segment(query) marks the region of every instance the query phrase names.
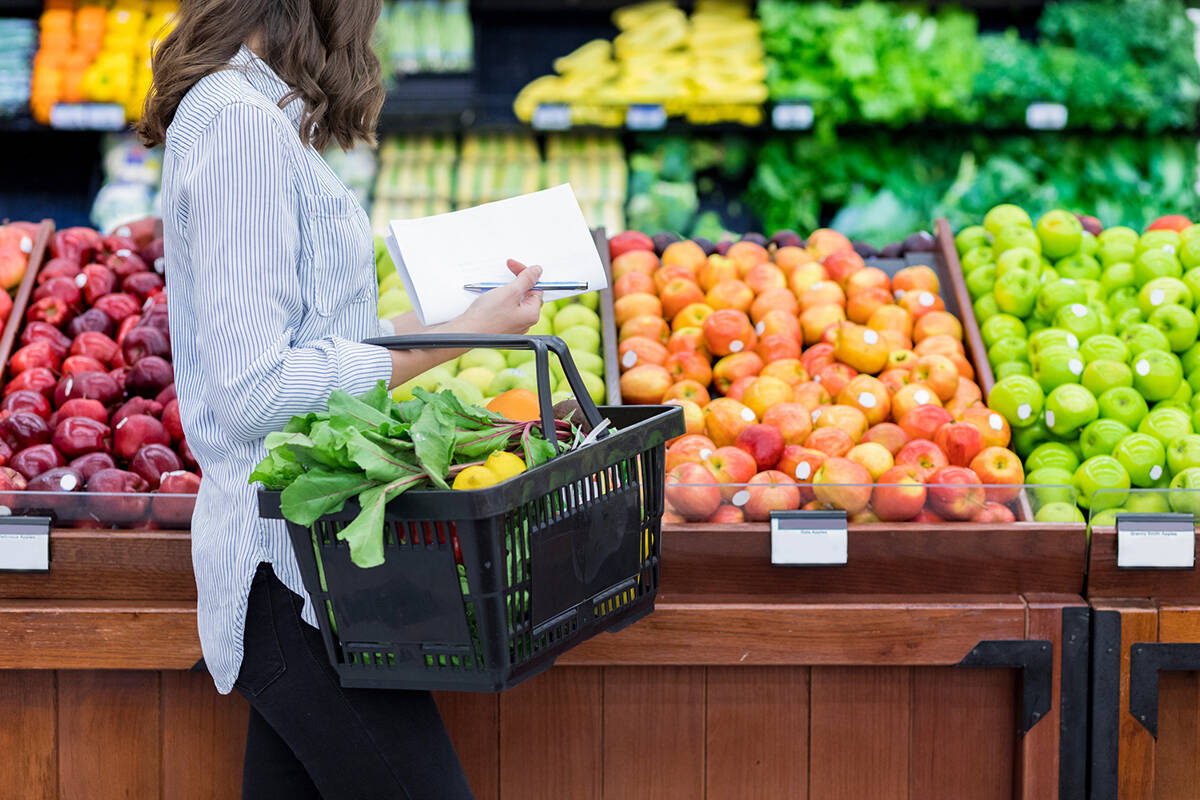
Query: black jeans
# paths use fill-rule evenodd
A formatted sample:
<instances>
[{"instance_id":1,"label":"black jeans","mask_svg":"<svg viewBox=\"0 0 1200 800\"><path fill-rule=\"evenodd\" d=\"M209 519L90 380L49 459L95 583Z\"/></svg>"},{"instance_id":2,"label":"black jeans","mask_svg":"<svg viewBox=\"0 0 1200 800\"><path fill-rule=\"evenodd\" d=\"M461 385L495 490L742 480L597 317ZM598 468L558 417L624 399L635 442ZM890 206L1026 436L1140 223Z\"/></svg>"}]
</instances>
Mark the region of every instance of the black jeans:
<instances>
[{"instance_id":1,"label":"black jeans","mask_svg":"<svg viewBox=\"0 0 1200 800\"><path fill-rule=\"evenodd\" d=\"M304 601L281 584L268 563L260 564L251 588L244 638L245 653L236 687L251 705L243 780L243 800L342 800L471 800L473 796L430 692L417 691L344 689L340 686L318 631L300 619Z\"/></svg>"}]
</instances>

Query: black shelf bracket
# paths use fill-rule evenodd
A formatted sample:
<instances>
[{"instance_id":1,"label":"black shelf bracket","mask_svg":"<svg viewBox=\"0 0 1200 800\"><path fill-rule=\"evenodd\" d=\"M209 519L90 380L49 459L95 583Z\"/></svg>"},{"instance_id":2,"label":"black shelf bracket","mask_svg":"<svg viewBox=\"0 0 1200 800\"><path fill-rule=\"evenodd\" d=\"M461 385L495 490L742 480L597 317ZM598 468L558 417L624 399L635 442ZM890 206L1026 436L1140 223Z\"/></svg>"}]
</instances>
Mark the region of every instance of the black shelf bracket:
<instances>
[{"instance_id":1,"label":"black shelf bracket","mask_svg":"<svg viewBox=\"0 0 1200 800\"><path fill-rule=\"evenodd\" d=\"M1021 670L1022 700L1019 732L1023 736L1049 712L1052 701L1053 645L1050 640L1001 640L980 642L956 665L962 667L991 668L1013 668Z\"/></svg>"},{"instance_id":2,"label":"black shelf bracket","mask_svg":"<svg viewBox=\"0 0 1200 800\"><path fill-rule=\"evenodd\" d=\"M1089 689L1089 677L1091 649L1091 610L1088 606L1063 607L1062 616L1061 662L1060 690L1059 800L1085 800L1087 788Z\"/></svg>"},{"instance_id":3,"label":"black shelf bracket","mask_svg":"<svg viewBox=\"0 0 1200 800\"><path fill-rule=\"evenodd\" d=\"M1200 670L1200 643L1135 643L1131 645L1130 662L1130 689L1129 710L1131 715L1157 739L1158 731L1158 711L1159 673L1164 670Z\"/></svg>"}]
</instances>

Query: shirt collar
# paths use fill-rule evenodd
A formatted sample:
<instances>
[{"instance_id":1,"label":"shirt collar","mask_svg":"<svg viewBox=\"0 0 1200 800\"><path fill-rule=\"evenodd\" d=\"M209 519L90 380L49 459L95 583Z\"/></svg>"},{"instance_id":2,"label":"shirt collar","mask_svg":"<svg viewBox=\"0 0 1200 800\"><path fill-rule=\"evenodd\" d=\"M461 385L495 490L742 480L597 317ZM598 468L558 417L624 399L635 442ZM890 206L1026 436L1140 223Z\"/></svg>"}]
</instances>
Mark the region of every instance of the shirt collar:
<instances>
[{"instance_id":1,"label":"shirt collar","mask_svg":"<svg viewBox=\"0 0 1200 800\"><path fill-rule=\"evenodd\" d=\"M229 63L243 75L253 88L278 105L288 93L293 91L268 65L251 50L243 44ZM297 97L281 108L295 126L299 127L304 108L304 104L301 98Z\"/></svg>"}]
</instances>

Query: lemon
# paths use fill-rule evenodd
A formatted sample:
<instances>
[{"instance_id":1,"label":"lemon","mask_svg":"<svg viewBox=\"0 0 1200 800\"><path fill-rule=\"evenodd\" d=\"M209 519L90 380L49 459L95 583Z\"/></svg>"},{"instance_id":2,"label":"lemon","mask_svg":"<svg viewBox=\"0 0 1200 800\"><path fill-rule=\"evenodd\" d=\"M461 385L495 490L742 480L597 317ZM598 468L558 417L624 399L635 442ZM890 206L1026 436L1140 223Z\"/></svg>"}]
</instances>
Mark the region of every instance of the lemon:
<instances>
[{"instance_id":1,"label":"lemon","mask_svg":"<svg viewBox=\"0 0 1200 800\"><path fill-rule=\"evenodd\" d=\"M526 465L520 457L505 451L496 451L491 454L483 466L494 475L498 481L506 480L525 471Z\"/></svg>"},{"instance_id":2,"label":"lemon","mask_svg":"<svg viewBox=\"0 0 1200 800\"><path fill-rule=\"evenodd\" d=\"M484 466L477 465L468 467L458 474L451 487L456 490L474 490L486 488L495 485L500 479L491 470Z\"/></svg>"}]
</instances>

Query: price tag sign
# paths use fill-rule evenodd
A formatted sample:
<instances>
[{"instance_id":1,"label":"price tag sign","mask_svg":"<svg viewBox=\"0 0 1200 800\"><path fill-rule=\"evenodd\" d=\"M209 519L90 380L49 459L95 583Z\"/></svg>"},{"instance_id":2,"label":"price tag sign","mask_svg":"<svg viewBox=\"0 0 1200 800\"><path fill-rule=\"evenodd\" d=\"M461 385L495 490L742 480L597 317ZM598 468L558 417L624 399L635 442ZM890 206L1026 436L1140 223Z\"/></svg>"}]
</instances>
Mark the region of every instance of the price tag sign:
<instances>
[{"instance_id":1,"label":"price tag sign","mask_svg":"<svg viewBox=\"0 0 1200 800\"><path fill-rule=\"evenodd\" d=\"M778 130L810 130L814 123L814 112L812 106L807 103L781 103L774 106L772 110L772 126Z\"/></svg>"},{"instance_id":2,"label":"price tag sign","mask_svg":"<svg viewBox=\"0 0 1200 800\"><path fill-rule=\"evenodd\" d=\"M1195 565L1195 521L1191 514L1118 514L1116 522L1117 534L1117 567L1122 568L1163 569L1193 569Z\"/></svg>"},{"instance_id":3,"label":"price tag sign","mask_svg":"<svg viewBox=\"0 0 1200 800\"><path fill-rule=\"evenodd\" d=\"M50 123L52 128L70 130L120 130L126 127L125 109L120 104L100 104L82 103L80 104L56 104L51 108Z\"/></svg>"},{"instance_id":4,"label":"price tag sign","mask_svg":"<svg viewBox=\"0 0 1200 800\"><path fill-rule=\"evenodd\" d=\"M627 108L626 117L626 125L628 129L638 131L654 131L664 129L667 122L667 116L662 104L632 104Z\"/></svg>"},{"instance_id":5,"label":"price tag sign","mask_svg":"<svg viewBox=\"0 0 1200 800\"><path fill-rule=\"evenodd\" d=\"M771 559L774 566L835 566L846 565L848 561L848 543L847 520L845 511L773 511L770 518L771 530Z\"/></svg>"},{"instance_id":6,"label":"price tag sign","mask_svg":"<svg viewBox=\"0 0 1200 800\"><path fill-rule=\"evenodd\" d=\"M1028 128L1035 130L1061 130L1066 127L1068 119L1068 110L1065 105L1058 103L1039 103L1030 103L1026 111L1026 124Z\"/></svg>"},{"instance_id":7,"label":"price tag sign","mask_svg":"<svg viewBox=\"0 0 1200 800\"><path fill-rule=\"evenodd\" d=\"M49 548L51 519L47 517L2 517L0 521L0 572L25 572L44 573L49 571Z\"/></svg>"},{"instance_id":8,"label":"price tag sign","mask_svg":"<svg viewBox=\"0 0 1200 800\"><path fill-rule=\"evenodd\" d=\"M539 130L558 131L569 130L572 125L571 110L568 104L562 103L542 103L535 108L531 123L534 128Z\"/></svg>"}]
</instances>

